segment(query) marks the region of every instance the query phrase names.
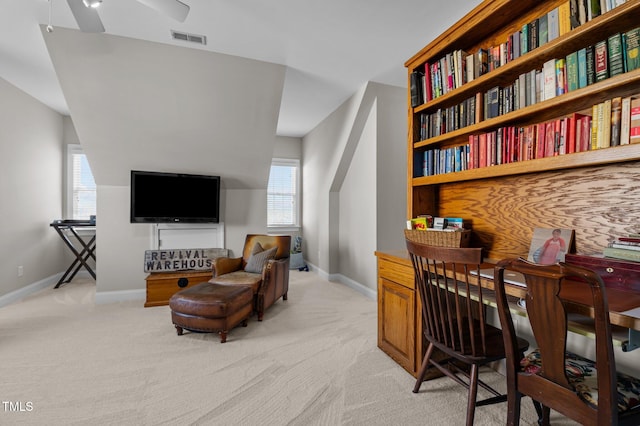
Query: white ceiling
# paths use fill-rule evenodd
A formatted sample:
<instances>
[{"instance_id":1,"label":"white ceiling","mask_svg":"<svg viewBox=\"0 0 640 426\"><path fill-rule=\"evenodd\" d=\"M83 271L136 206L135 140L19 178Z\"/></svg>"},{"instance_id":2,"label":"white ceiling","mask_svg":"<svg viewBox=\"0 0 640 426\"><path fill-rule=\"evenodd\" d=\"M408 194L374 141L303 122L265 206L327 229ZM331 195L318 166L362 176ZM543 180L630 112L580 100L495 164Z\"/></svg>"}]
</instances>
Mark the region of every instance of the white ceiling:
<instances>
[{"instance_id":1,"label":"white ceiling","mask_svg":"<svg viewBox=\"0 0 640 426\"><path fill-rule=\"evenodd\" d=\"M174 21L134 0L103 0L99 13L108 34L212 51L279 64L287 66L277 131L280 136L304 136L368 80L405 88L407 79L404 61L478 4L480 0L313 0L181 0L192 8L184 24ZM38 25L48 23L49 0L0 0L0 76L22 90L63 114L70 114ZM51 22L54 27L78 28L65 0L53 0ZM206 36L207 46L173 41L170 35L171 29Z\"/></svg>"}]
</instances>

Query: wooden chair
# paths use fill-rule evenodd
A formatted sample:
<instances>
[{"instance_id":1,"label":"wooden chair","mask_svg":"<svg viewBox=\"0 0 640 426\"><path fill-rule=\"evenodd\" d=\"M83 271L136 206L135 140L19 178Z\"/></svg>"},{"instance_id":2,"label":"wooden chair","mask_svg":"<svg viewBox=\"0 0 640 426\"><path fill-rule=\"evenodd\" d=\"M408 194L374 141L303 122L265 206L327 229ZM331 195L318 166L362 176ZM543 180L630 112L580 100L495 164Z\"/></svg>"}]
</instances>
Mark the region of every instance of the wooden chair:
<instances>
[{"instance_id":1,"label":"wooden chair","mask_svg":"<svg viewBox=\"0 0 640 426\"><path fill-rule=\"evenodd\" d=\"M605 287L600 277L592 271L580 267L563 264L547 265L537 265L522 259L507 259L498 263L495 268L495 282L500 320L502 325L507 353L508 425L519 425L521 396L528 395L543 405L539 424L549 425L549 413L551 408L584 425L640 425L640 382L636 379L616 372ZM566 351L568 307L560 297L562 286L568 280L584 283L584 294L591 294L595 326L596 362ZM505 269L519 272L525 275L527 288L526 309L533 332L539 348L523 358L520 354L515 340L514 327L505 293L504 274Z\"/></svg>"},{"instance_id":2,"label":"wooden chair","mask_svg":"<svg viewBox=\"0 0 640 426\"><path fill-rule=\"evenodd\" d=\"M428 367L433 366L443 373L468 389L468 399L466 425L473 425L476 406L505 401L506 397L480 380L477 375L479 367L494 361L505 359L505 354L501 330L486 323L484 302L485 291L479 284L479 270L482 259L481 248L448 248L431 246L407 240L406 244L413 264L416 286L420 295L424 335L429 343L421 365L413 392L418 392ZM494 396L488 399L476 402L478 385L487 390ZM528 342L518 338L517 345L522 354L528 347ZM439 360L433 359L434 350L439 350L443 355ZM476 270L476 275L470 274L471 270ZM476 301L466 296L472 294Z\"/></svg>"}]
</instances>

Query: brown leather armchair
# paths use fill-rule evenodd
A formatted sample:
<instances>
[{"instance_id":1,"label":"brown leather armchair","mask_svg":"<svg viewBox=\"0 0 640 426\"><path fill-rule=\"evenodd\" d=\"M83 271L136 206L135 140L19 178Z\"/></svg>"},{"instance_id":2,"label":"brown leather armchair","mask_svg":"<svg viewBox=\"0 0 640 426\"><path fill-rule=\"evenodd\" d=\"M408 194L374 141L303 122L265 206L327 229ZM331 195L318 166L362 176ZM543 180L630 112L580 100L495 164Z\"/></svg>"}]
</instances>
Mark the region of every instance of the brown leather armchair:
<instances>
[{"instance_id":1,"label":"brown leather armchair","mask_svg":"<svg viewBox=\"0 0 640 426\"><path fill-rule=\"evenodd\" d=\"M213 278L208 282L226 285L242 285L252 287L254 294L254 310L257 314L258 320L262 321L266 309L272 305L281 297L287 301L289 278L289 257L291 241L291 236L276 236L257 234L248 234L246 238L241 258L220 257L213 260Z\"/></svg>"}]
</instances>

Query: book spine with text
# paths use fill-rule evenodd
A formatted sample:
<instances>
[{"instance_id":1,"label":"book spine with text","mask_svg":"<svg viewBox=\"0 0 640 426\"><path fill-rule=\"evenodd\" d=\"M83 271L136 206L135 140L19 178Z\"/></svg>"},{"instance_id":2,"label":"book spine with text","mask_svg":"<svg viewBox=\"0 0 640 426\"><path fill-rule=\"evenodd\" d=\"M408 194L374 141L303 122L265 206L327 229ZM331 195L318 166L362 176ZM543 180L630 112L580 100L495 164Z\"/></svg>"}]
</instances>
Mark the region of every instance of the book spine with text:
<instances>
[{"instance_id":1,"label":"book spine with text","mask_svg":"<svg viewBox=\"0 0 640 426\"><path fill-rule=\"evenodd\" d=\"M606 257L632 261L636 261L636 262L640 261L640 251L630 250L622 248L608 247L603 248L603 255Z\"/></svg>"}]
</instances>

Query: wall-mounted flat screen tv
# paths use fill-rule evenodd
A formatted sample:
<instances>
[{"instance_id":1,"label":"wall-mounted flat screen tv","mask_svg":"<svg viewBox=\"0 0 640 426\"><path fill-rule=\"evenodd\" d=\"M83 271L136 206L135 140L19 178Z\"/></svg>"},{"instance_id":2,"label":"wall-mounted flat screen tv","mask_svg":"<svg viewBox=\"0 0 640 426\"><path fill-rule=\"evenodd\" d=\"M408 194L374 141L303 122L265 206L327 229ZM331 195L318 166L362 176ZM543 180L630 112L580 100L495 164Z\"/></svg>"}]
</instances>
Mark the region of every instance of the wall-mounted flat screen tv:
<instances>
[{"instance_id":1,"label":"wall-mounted flat screen tv","mask_svg":"<svg viewBox=\"0 0 640 426\"><path fill-rule=\"evenodd\" d=\"M131 202L130 217L131 223L218 223L220 207L220 176L215 176L131 170Z\"/></svg>"}]
</instances>

